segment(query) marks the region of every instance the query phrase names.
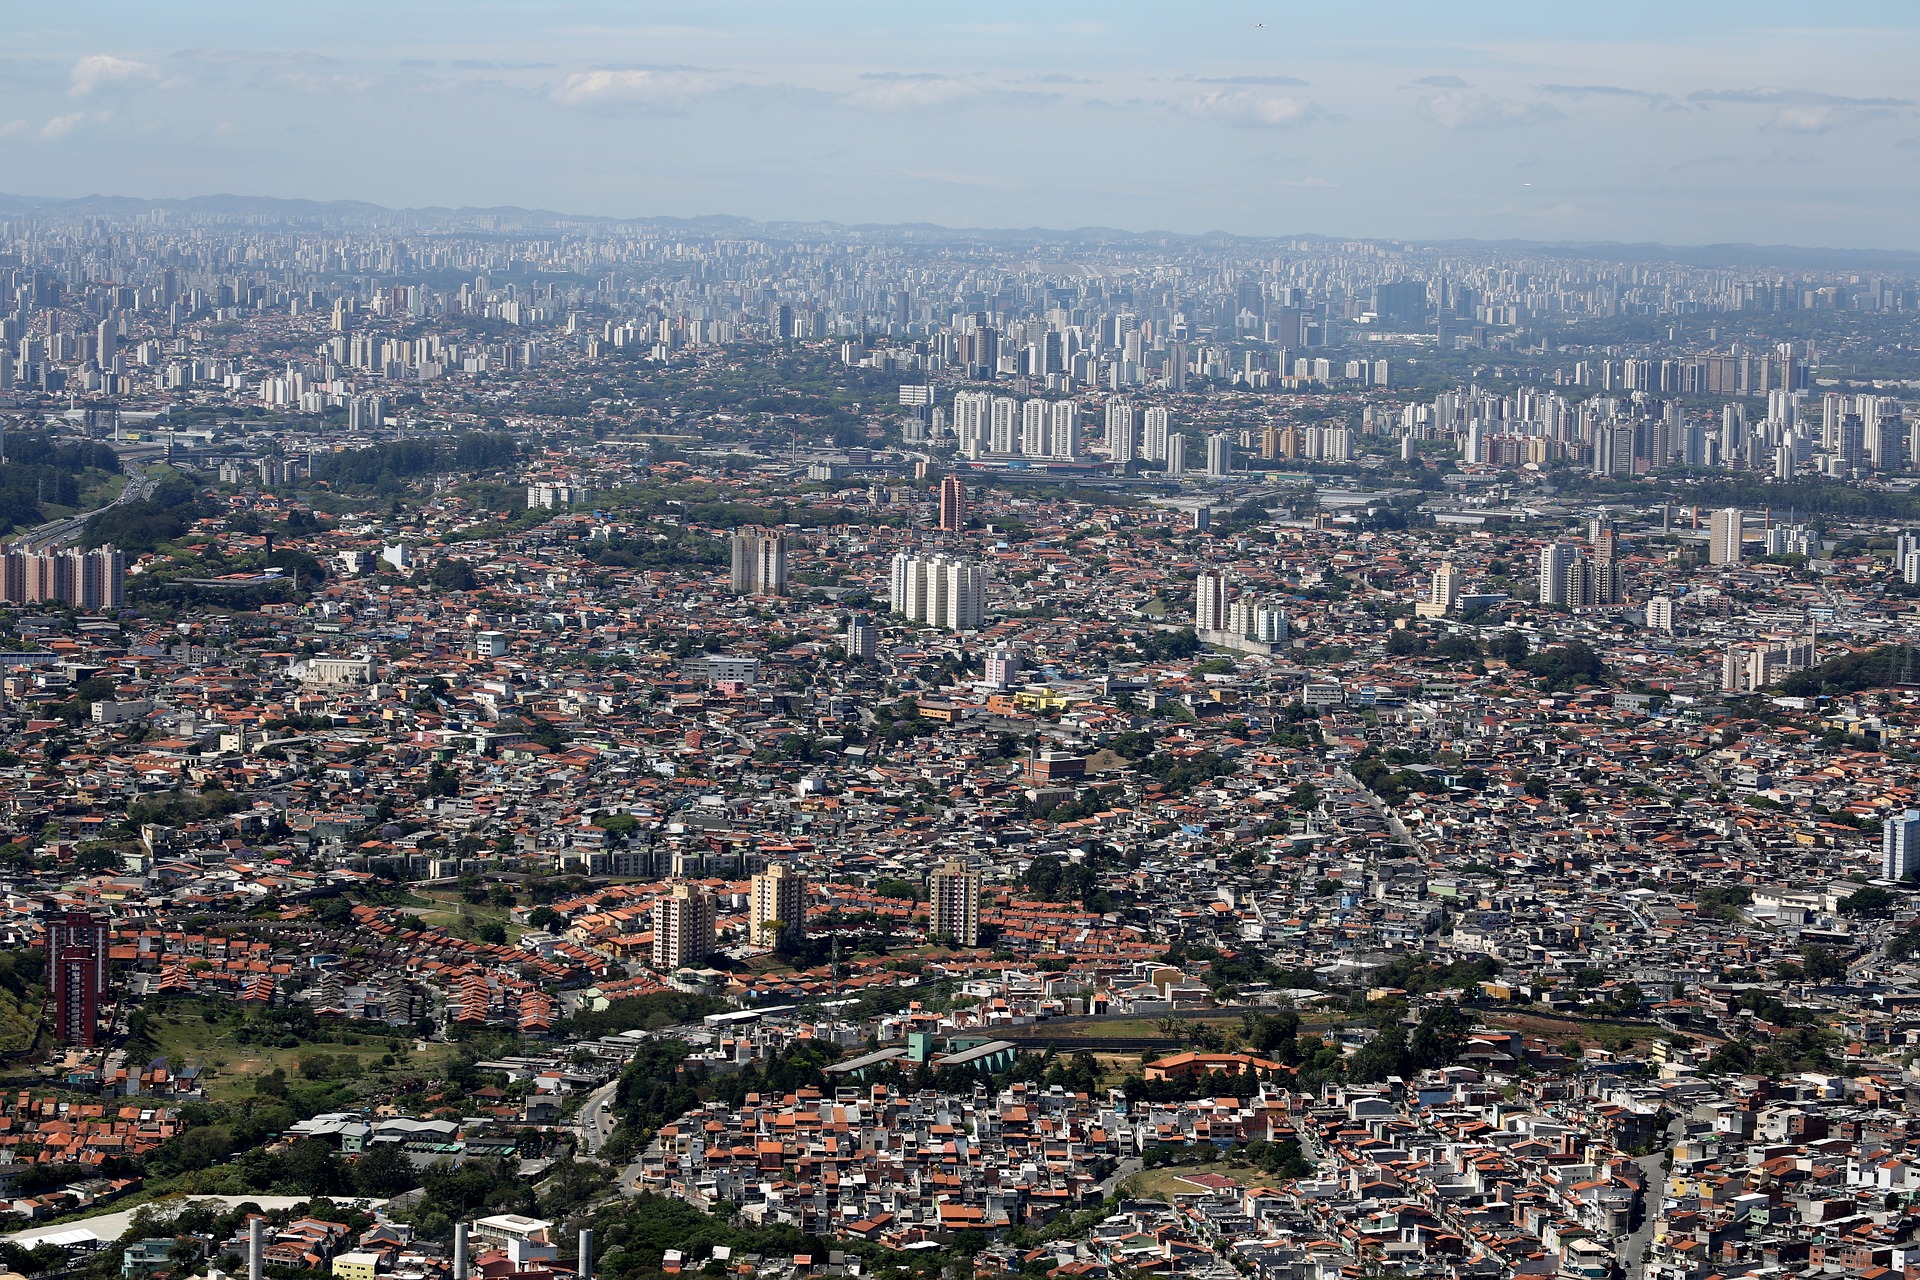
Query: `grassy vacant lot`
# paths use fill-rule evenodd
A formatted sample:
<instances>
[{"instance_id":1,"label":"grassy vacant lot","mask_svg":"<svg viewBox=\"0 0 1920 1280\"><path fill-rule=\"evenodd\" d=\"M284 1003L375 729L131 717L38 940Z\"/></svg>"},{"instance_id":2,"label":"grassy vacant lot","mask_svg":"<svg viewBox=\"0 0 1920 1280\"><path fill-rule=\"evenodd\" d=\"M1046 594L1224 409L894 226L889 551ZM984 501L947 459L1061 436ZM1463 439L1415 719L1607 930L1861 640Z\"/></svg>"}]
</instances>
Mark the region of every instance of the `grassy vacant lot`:
<instances>
[{"instance_id":1,"label":"grassy vacant lot","mask_svg":"<svg viewBox=\"0 0 1920 1280\"><path fill-rule=\"evenodd\" d=\"M126 475L119 473L110 473L89 467L77 476L80 488L77 502L71 507L53 503L41 503L40 510L45 519L54 520L104 507L116 499L126 484Z\"/></svg>"},{"instance_id":2,"label":"grassy vacant lot","mask_svg":"<svg viewBox=\"0 0 1920 1280\"><path fill-rule=\"evenodd\" d=\"M1220 1162L1205 1165L1170 1167L1143 1170L1129 1177L1123 1185L1127 1194L1140 1198L1160 1199L1170 1203L1175 1195L1200 1193L1204 1188L1181 1180L1186 1175L1215 1175L1228 1178L1244 1187L1271 1185L1278 1181L1274 1176L1249 1165Z\"/></svg>"},{"instance_id":3,"label":"grassy vacant lot","mask_svg":"<svg viewBox=\"0 0 1920 1280\"><path fill-rule=\"evenodd\" d=\"M1078 1039L1162 1039L1173 1045L1177 1040L1162 1029L1162 1017L1103 1017L1097 1018L1062 1018L1050 1019L1022 1030L1023 1035L1066 1042ZM1206 1010L1181 1015L1183 1021L1190 1020L1197 1022L1231 1021L1237 1025L1239 1011L1219 1011Z\"/></svg>"},{"instance_id":4,"label":"grassy vacant lot","mask_svg":"<svg viewBox=\"0 0 1920 1280\"><path fill-rule=\"evenodd\" d=\"M231 1022L206 1023L191 1008L182 1008L175 1016L155 1019L152 1032L156 1045L153 1057L195 1059L211 1072L205 1088L212 1100L223 1101L252 1095L256 1079L280 1068L290 1080L301 1078L300 1062L322 1056L334 1062L349 1058L362 1073L377 1076L383 1073L436 1075L443 1068L456 1046L435 1044L416 1052L410 1031L397 1036L401 1049L392 1068L381 1067L381 1058L391 1050L387 1037L342 1031L360 1042L322 1042L285 1049L238 1042L239 1024Z\"/></svg>"},{"instance_id":5,"label":"grassy vacant lot","mask_svg":"<svg viewBox=\"0 0 1920 1280\"><path fill-rule=\"evenodd\" d=\"M415 905L398 908L419 918L422 922L461 937L473 937L475 929L482 924L497 923L504 927L509 943L516 942L527 928L509 921L510 907L489 903L468 903L457 890L415 890L410 896L415 901Z\"/></svg>"},{"instance_id":6,"label":"grassy vacant lot","mask_svg":"<svg viewBox=\"0 0 1920 1280\"><path fill-rule=\"evenodd\" d=\"M1537 1035L1557 1045L1573 1040L1585 1047L1597 1047L1615 1051L1635 1047L1643 1048L1668 1034L1662 1030L1645 1024L1594 1019L1577 1019L1523 1012L1481 1011L1478 1019L1489 1028L1518 1031L1526 1035Z\"/></svg>"},{"instance_id":7,"label":"grassy vacant lot","mask_svg":"<svg viewBox=\"0 0 1920 1280\"><path fill-rule=\"evenodd\" d=\"M1159 1026L1160 1018L1128 1017L1098 1020L1066 1019L1050 1019L1031 1028L1029 1034L1063 1040L1119 1038L1159 1038L1164 1035Z\"/></svg>"}]
</instances>

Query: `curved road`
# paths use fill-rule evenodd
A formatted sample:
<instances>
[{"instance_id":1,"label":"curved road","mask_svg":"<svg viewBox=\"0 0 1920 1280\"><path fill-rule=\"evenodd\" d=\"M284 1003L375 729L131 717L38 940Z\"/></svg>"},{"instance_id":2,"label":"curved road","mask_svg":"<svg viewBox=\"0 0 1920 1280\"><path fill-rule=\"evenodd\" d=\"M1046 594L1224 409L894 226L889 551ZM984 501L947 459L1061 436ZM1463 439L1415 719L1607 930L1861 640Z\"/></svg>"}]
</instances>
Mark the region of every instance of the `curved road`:
<instances>
[{"instance_id":1,"label":"curved road","mask_svg":"<svg viewBox=\"0 0 1920 1280\"><path fill-rule=\"evenodd\" d=\"M574 1118L574 1126L578 1135L581 1154L595 1156L610 1137L616 1125L616 1118L610 1111L602 1112L602 1104L611 1102L619 1082L617 1077L589 1093Z\"/></svg>"},{"instance_id":2,"label":"curved road","mask_svg":"<svg viewBox=\"0 0 1920 1280\"><path fill-rule=\"evenodd\" d=\"M1359 780L1343 765L1335 770L1336 779L1358 791L1382 820L1397 843L1403 846L1416 856L1425 858L1425 849L1408 831L1393 808L1387 806L1379 796Z\"/></svg>"},{"instance_id":3,"label":"curved road","mask_svg":"<svg viewBox=\"0 0 1920 1280\"><path fill-rule=\"evenodd\" d=\"M59 546L76 538L91 518L120 505L149 497L156 485L143 469L136 467L127 474L126 482L118 496L111 502L97 509L48 522L29 531L16 540L13 546L22 551L37 551Z\"/></svg>"}]
</instances>

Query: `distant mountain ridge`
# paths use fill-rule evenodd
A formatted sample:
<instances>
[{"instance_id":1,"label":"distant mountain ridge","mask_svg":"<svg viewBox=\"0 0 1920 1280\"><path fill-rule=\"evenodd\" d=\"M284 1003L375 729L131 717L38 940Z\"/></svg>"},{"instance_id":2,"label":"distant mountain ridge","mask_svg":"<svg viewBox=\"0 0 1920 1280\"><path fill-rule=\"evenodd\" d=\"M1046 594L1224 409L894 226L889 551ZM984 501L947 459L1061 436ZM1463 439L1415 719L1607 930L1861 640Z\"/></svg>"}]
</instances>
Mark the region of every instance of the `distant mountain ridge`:
<instances>
[{"instance_id":1,"label":"distant mountain ridge","mask_svg":"<svg viewBox=\"0 0 1920 1280\"><path fill-rule=\"evenodd\" d=\"M1692 245L1592 240L1552 241L1391 236L1339 236L1322 233L1279 233L1259 237L1215 230L1199 234L1093 226L1073 228L953 227L930 223L843 223L818 219L762 221L729 214L619 216L575 213L519 206L394 208L360 200L325 201L225 193L183 198L151 198L97 194L78 197L55 197L0 193L0 214L131 217L159 210L174 214L237 218L270 217L289 219L430 221L484 218L583 225L646 225L713 231L918 236L993 241L1056 239L1200 244L1223 241L1254 246L1289 241L1353 240L1421 248L1534 253L1628 261L1663 261L1705 268L1784 268L1846 270L1920 269L1920 251L1731 243Z\"/></svg>"}]
</instances>

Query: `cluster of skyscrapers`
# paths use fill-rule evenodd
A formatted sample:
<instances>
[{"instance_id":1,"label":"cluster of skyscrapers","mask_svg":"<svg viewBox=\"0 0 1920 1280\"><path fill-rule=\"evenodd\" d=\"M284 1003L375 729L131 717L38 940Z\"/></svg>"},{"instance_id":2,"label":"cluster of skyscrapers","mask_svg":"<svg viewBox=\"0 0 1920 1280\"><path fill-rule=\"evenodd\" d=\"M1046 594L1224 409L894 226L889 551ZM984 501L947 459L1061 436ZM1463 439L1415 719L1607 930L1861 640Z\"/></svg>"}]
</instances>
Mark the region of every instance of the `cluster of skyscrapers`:
<instances>
[{"instance_id":1,"label":"cluster of skyscrapers","mask_svg":"<svg viewBox=\"0 0 1920 1280\"><path fill-rule=\"evenodd\" d=\"M1203 640L1211 638L1216 642L1223 638L1243 639L1268 644L1285 643L1289 633L1288 615L1282 605L1247 594L1232 596L1228 574L1219 570L1204 570L1197 576L1194 613L1195 630Z\"/></svg>"},{"instance_id":2,"label":"cluster of skyscrapers","mask_svg":"<svg viewBox=\"0 0 1920 1280\"><path fill-rule=\"evenodd\" d=\"M979 629L986 615L987 568L978 562L944 554L919 554L900 552L891 561L891 602L893 611L909 621L957 631Z\"/></svg>"},{"instance_id":3,"label":"cluster of skyscrapers","mask_svg":"<svg viewBox=\"0 0 1920 1280\"><path fill-rule=\"evenodd\" d=\"M66 549L23 551L11 548L0 551L0 602L13 604L62 603L84 611L123 607L125 600L126 555L115 547L108 545L90 550Z\"/></svg>"},{"instance_id":4,"label":"cluster of skyscrapers","mask_svg":"<svg viewBox=\"0 0 1920 1280\"><path fill-rule=\"evenodd\" d=\"M733 594L774 596L786 594L788 585L787 538L783 532L755 526L744 526L732 532L730 589Z\"/></svg>"},{"instance_id":5,"label":"cluster of skyscrapers","mask_svg":"<svg viewBox=\"0 0 1920 1280\"><path fill-rule=\"evenodd\" d=\"M1134 461L1165 464L1172 462L1175 451L1184 451L1184 439L1172 433L1170 412L1160 405L1143 409L1130 400L1120 396L1108 399L1105 409L1106 444L1110 459L1118 467Z\"/></svg>"},{"instance_id":6,"label":"cluster of skyscrapers","mask_svg":"<svg viewBox=\"0 0 1920 1280\"><path fill-rule=\"evenodd\" d=\"M1595 475L1628 477L1678 467L1757 470L1783 482L1808 471L1840 480L1920 470L1915 439L1906 426L1900 402L1888 396L1829 392L1814 401L1804 389L1777 388L1767 392L1765 414L1755 422L1743 401L1723 404L1716 415L1691 413L1682 399L1663 399L1637 389L1620 396L1594 396L1575 405L1556 391L1531 388L1500 396L1474 390L1442 393L1431 403L1403 406L1397 428L1412 439L1453 438L1464 464L1515 468L1567 460L1588 466ZM1386 426L1370 414L1369 426Z\"/></svg>"},{"instance_id":7,"label":"cluster of skyscrapers","mask_svg":"<svg viewBox=\"0 0 1920 1280\"><path fill-rule=\"evenodd\" d=\"M165 221L103 226L91 214L42 214L9 223L10 259L0 267L0 389L85 390L115 397L213 384L301 413L346 407L360 426L385 420L383 384L522 371L571 357L668 359L713 343L843 337L842 359L886 370L1008 384L1017 397L1185 389L1196 379L1254 389L1388 383L1387 351L1353 339L1416 336L1443 349L1498 349L1507 334L1538 322L1569 325L1620 317L1844 311L1894 313L1920 305L1914 285L1845 271L1741 272L1666 262L1599 261L1581 254L1520 263L1502 252L1341 241L1276 243L1060 236L1056 255L993 245L967 233L870 232L858 243L819 232L730 227L723 231L552 215L304 211L294 224L206 209L188 230ZM1740 333L1714 351L1657 350L1584 354L1552 376L1557 384L1626 397L1804 395L1819 357L1806 341L1778 342ZM330 331L310 356L249 362L220 347L194 348L193 321L231 322L250 314L315 318ZM1046 407L1048 443L1029 449L1025 406L1017 404L1019 427L1004 456L1058 457L1052 407ZM491 322L479 341L416 329L461 317Z\"/></svg>"},{"instance_id":8,"label":"cluster of skyscrapers","mask_svg":"<svg viewBox=\"0 0 1920 1280\"><path fill-rule=\"evenodd\" d=\"M1624 603L1625 589L1618 560L1617 535L1611 521L1597 519L1591 522L1588 533L1588 554L1583 556L1575 545L1556 542L1543 547L1539 553L1538 576L1538 596L1540 604L1577 608Z\"/></svg>"},{"instance_id":9,"label":"cluster of skyscrapers","mask_svg":"<svg viewBox=\"0 0 1920 1280\"><path fill-rule=\"evenodd\" d=\"M716 949L717 900L709 887L693 881L678 881L653 907L652 967L664 974L701 965ZM807 880L805 874L787 863L775 863L751 877L748 922L752 946L797 949L806 937ZM948 859L929 876L930 935L970 947L979 945L981 876L960 859ZM100 956L105 956L103 926Z\"/></svg>"},{"instance_id":10,"label":"cluster of skyscrapers","mask_svg":"<svg viewBox=\"0 0 1920 1280\"><path fill-rule=\"evenodd\" d=\"M653 907L652 967L665 974L702 965L716 949L717 900L712 890L696 881L677 881ZM807 876L789 864L776 861L751 878L749 893L748 927L751 945L797 950L807 937ZM950 939L967 947L979 946L982 876L960 859L948 859L929 875L930 936Z\"/></svg>"},{"instance_id":11,"label":"cluster of skyscrapers","mask_svg":"<svg viewBox=\"0 0 1920 1280\"><path fill-rule=\"evenodd\" d=\"M1817 660L1816 646L1810 636L1805 639L1773 639L1730 645L1722 656L1721 689L1727 692L1757 692L1773 688L1788 674L1809 669Z\"/></svg>"},{"instance_id":12,"label":"cluster of skyscrapers","mask_svg":"<svg viewBox=\"0 0 1920 1280\"><path fill-rule=\"evenodd\" d=\"M1906 585L1920 585L1920 536L1912 533L1901 533L1896 537L1893 562L1900 572L1902 580Z\"/></svg>"},{"instance_id":13,"label":"cluster of skyscrapers","mask_svg":"<svg viewBox=\"0 0 1920 1280\"><path fill-rule=\"evenodd\" d=\"M1019 399L977 390L958 390L953 396L951 421L944 420L935 409L932 421L935 442L946 440L948 432L959 454L969 460L1079 462L1085 459L1078 405L1072 400ZM1120 468L1136 462L1149 464L1175 477L1186 471L1186 439L1173 430L1171 413L1165 406L1144 406L1125 396L1112 396L1104 404L1102 450L1111 464ZM1210 465L1209 473L1225 474L1230 466L1217 469ZM1215 457L1216 447L1209 445L1209 458Z\"/></svg>"},{"instance_id":14,"label":"cluster of skyscrapers","mask_svg":"<svg viewBox=\"0 0 1920 1280\"><path fill-rule=\"evenodd\" d=\"M704 884L684 880L675 882L667 894L655 902L652 911L653 934L650 957L653 969L666 974L702 965L716 950L719 906L714 892ZM787 863L777 861L751 877L748 918L749 941L753 946L797 949L807 936L806 909L807 880L805 874Z\"/></svg>"},{"instance_id":15,"label":"cluster of skyscrapers","mask_svg":"<svg viewBox=\"0 0 1920 1280\"><path fill-rule=\"evenodd\" d=\"M970 459L993 457L1077 461L1081 457L1076 404L1070 400L1027 399L1024 403L1012 397L995 395L982 391L959 391L954 395L951 429L960 453Z\"/></svg>"}]
</instances>

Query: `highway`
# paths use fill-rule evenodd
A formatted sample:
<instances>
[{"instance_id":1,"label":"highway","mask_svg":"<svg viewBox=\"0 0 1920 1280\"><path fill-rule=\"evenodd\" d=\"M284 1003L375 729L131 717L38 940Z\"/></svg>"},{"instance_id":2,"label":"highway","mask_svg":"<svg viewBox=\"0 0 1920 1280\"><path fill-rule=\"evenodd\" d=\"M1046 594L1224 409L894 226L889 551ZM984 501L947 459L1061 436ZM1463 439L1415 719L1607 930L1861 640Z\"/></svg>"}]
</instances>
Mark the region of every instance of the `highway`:
<instances>
[{"instance_id":1,"label":"highway","mask_svg":"<svg viewBox=\"0 0 1920 1280\"><path fill-rule=\"evenodd\" d=\"M22 551L39 551L61 546L77 538L92 517L123 504L144 499L152 495L155 484L144 470L137 467L127 474L126 483L114 501L92 511L77 514L45 523L29 531L16 540L15 547Z\"/></svg>"}]
</instances>

